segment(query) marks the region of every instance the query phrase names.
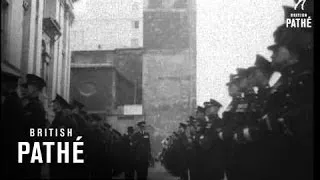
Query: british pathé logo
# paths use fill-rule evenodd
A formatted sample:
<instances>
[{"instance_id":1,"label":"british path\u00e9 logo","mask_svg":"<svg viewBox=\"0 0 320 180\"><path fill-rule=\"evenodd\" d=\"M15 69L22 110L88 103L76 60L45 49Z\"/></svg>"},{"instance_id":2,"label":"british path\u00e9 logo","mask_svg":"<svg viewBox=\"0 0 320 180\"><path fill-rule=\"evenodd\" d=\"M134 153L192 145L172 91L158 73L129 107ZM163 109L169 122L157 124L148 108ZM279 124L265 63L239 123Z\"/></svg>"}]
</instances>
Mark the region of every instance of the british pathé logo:
<instances>
[{"instance_id":1,"label":"british path\u00e9 logo","mask_svg":"<svg viewBox=\"0 0 320 180\"><path fill-rule=\"evenodd\" d=\"M306 12L303 12L305 8L305 4L307 0L300 0L295 4L294 9L294 11L289 13L286 18L286 27L289 28L312 28L312 19L310 15ZM298 8L300 4L301 9L302 10L298 9ZM297 11L298 10L300 11Z\"/></svg>"},{"instance_id":2,"label":"british path\u00e9 logo","mask_svg":"<svg viewBox=\"0 0 320 180\"><path fill-rule=\"evenodd\" d=\"M297 8L300 4L301 5L301 9L304 10L304 6L306 2L306 0L300 0L295 4L294 9L295 10L297 10Z\"/></svg>"}]
</instances>

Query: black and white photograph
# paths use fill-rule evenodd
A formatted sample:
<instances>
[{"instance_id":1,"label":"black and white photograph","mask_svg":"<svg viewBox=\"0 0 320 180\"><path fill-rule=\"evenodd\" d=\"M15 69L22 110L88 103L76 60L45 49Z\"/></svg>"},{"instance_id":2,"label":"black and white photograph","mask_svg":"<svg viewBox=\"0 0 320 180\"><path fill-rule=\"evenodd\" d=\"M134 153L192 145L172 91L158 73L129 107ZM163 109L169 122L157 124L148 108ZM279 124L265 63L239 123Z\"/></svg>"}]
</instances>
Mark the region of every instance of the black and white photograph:
<instances>
[{"instance_id":1,"label":"black and white photograph","mask_svg":"<svg viewBox=\"0 0 320 180\"><path fill-rule=\"evenodd\" d=\"M170 180L314 180L314 174L314 29L314 0L1 0L1 89L2 179L79 179Z\"/></svg>"}]
</instances>

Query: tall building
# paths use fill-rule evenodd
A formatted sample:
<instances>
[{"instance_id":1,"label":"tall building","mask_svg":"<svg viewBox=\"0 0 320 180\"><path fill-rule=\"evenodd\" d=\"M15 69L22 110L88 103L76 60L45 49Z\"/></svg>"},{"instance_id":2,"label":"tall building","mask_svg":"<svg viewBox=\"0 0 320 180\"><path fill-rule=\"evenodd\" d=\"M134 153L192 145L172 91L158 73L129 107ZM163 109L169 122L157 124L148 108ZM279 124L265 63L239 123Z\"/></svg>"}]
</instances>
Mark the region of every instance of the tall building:
<instances>
[{"instance_id":1,"label":"tall building","mask_svg":"<svg viewBox=\"0 0 320 180\"><path fill-rule=\"evenodd\" d=\"M177 129L179 122L187 120L189 116L193 113L196 107L196 25L196 9L195 0L144 0L144 10L143 15L144 19L143 32L144 43L143 66L143 109L146 122L156 128L152 140L153 147L152 148L154 153L160 151L161 145L160 141L173 131Z\"/></svg>"},{"instance_id":2,"label":"tall building","mask_svg":"<svg viewBox=\"0 0 320 180\"><path fill-rule=\"evenodd\" d=\"M133 125L142 118L142 79L143 27L143 0L96 0L94 1L84 0L78 2L75 12L76 19L72 28L72 51L71 86L70 91L72 95L70 98L78 100L84 104L89 113L94 113L99 114L107 120L114 128L123 133L128 125Z\"/></svg>"},{"instance_id":3,"label":"tall building","mask_svg":"<svg viewBox=\"0 0 320 180\"><path fill-rule=\"evenodd\" d=\"M44 78L47 83L47 87L44 91L44 95L42 98L47 108L50 101L55 98L56 92L68 100L69 95L70 67L71 56L70 49L70 28L74 19L73 10L73 6L74 0L1 0L1 70L21 75L29 73L35 74Z\"/></svg>"}]
</instances>

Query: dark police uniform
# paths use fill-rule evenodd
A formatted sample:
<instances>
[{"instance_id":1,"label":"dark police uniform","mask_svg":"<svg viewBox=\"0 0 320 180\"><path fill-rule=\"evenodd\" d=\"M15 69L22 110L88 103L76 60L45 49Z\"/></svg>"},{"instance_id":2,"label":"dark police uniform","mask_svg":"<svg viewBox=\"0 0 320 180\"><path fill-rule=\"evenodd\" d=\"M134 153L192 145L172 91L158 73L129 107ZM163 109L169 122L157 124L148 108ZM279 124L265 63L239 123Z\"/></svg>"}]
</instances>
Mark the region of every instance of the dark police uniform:
<instances>
[{"instance_id":1,"label":"dark police uniform","mask_svg":"<svg viewBox=\"0 0 320 180\"><path fill-rule=\"evenodd\" d=\"M234 151L236 143L233 139L234 137L234 133L239 124L238 122L239 118L238 105L241 104L242 98L239 93L239 95L237 96L232 97L232 100L223 113L223 126L221 130L218 134L219 138L223 140L223 147L225 151L224 160L225 158L225 173L227 177L228 180L233 180L237 178L238 177L237 172L237 167L234 158L235 154ZM230 75L230 82L226 85L230 85L237 82L241 78L237 75Z\"/></svg>"},{"instance_id":2,"label":"dark police uniform","mask_svg":"<svg viewBox=\"0 0 320 180\"><path fill-rule=\"evenodd\" d=\"M151 156L150 136L149 133L145 132L141 132L139 131L134 134L132 138L133 143L133 147L135 154L135 170L137 174L138 179L147 179L148 175L148 171L149 163ZM138 122L138 126L145 124L144 122L140 122L139 124Z\"/></svg>"},{"instance_id":3,"label":"dark police uniform","mask_svg":"<svg viewBox=\"0 0 320 180\"><path fill-rule=\"evenodd\" d=\"M3 135L5 154L4 158L5 176L7 178L16 178L18 179L23 177L24 173L21 165L17 161L18 152L17 143L23 140L22 138L24 134L22 133L23 113L23 108L21 100L18 95L15 91L18 84L19 77L15 75L5 72L1 72L1 83L6 83L6 85L10 86L11 91L5 92L1 92L5 99L1 107L1 112L2 110L1 116L5 125L2 128L2 137Z\"/></svg>"},{"instance_id":4,"label":"dark police uniform","mask_svg":"<svg viewBox=\"0 0 320 180\"><path fill-rule=\"evenodd\" d=\"M204 118L199 116L196 118L192 116L190 116L188 121L187 122L188 127L190 132L187 137L185 141L186 157L187 162L187 166L189 170L189 179L192 180L201 179L204 174L204 163L203 159L206 157L202 155L199 138L202 134L199 132L203 132L205 129L206 123ZM205 108L200 106L197 107L197 113L196 113L198 116L198 113L204 114L205 112Z\"/></svg>"},{"instance_id":5,"label":"dark police uniform","mask_svg":"<svg viewBox=\"0 0 320 180\"><path fill-rule=\"evenodd\" d=\"M185 131L187 128L187 124L185 123L180 123L180 128L181 126L184 130L184 132L178 133L178 137L179 149L181 149L177 152L180 152L181 164L181 172L180 179L183 180L187 180L188 178L188 163L187 152L188 142L188 138Z\"/></svg>"},{"instance_id":6,"label":"dark police uniform","mask_svg":"<svg viewBox=\"0 0 320 180\"><path fill-rule=\"evenodd\" d=\"M31 144L35 142L40 142L43 140L40 138L34 137L30 137L30 128L44 128L46 125L46 115L42 102L40 101L38 96L36 97L30 97L28 98L28 102L24 107L24 121L23 126L24 130L23 131L27 141ZM30 162L23 161L26 163L23 163L24 167L26 168L27 178L34 178L39 179L41 176L41 169L42 165L38 163L30 164ZM31 74L27 74L26 76L27 80L26 84L35 86L41 93L41 91L46 85L45 81L41 78L35 75ZM28 155L26 159L23 159L28 161L31 159L31 155ZM33 149L33 146L31 146L30 149Z\"/></svg>"},{"instance_id":7,"label":"dark police uniform","mask_svg":"<svg viewBox=\"0 0 320 180\"><path fill-rule=\"evenodd\" d=\"M111 132L112 136L112 145L111 156L112 160L113 176L117 176L126 170L125 169L124 164L127 163L124 157L123 156L125 152L124 150L125 146L123 139L123 138L120 132L114 129L113 128Z\"/></svg>"},{"instance_id":8,"label":"dark police uniform","mask_svg":"<svg viewBox=\"0 0 320 180\"><path fill-rule=\"evenodd\" d=\"M216 115L212 115L210 116L209 117L210 121L203 134L200 136L199 141L200 146L203 153L202 154L205 158L204 160L203 158L204 164L204 173L203 178L206 179L218 180L223 179L224 175L224 160L225 162L224 155L224 151L222 141L218 136L218 132L221 127L221 119Z\"/></svg>"},{"instance_id":9,"label":"dark police uniform","mask_svg":"<svg viewBox=\"0 0 320 180\"><path fill-rule=\"evenodd\" d=\"M273 147L282 147L283 151L272 154L275 162L280 162L281 167L276 168L281 175L274 173L275 179L281 179L285 178L292 179L313 179L313 32L313 28L305 29L287 29L283 24L274 33L276 44L268 47L268 49L273 51L278 49L278 47L283 46L287 48L292 53L297 55L298 62L288 66L281 70L281 77L277 87L273 88L265 111L269 118L264 118L272 122L269 128L273 136ZM288 18L288 7L285 14Z\"/></svg>"},{"instance_id":10,"label":"dark police uniform","mask_svg":"<svg viewBox=\"0 0 320 180\"><path fill-rule=\"evenodd\" d=\"M91 174L91 178L102 178L111 179L112 175L112 166L111 149L112 144L111 139L111 134L110 130L105 128L106 129L100 128L102 127L97 124L92 124L90 129L89 130L87 143L88 141L87 149L88 159L88 163L90 168ZM100 116L96 114L91 114L90 117L93 121L95 123L101 122L101 120L102 120Z\"/></svg>"},{"instance_id":11,"label":"dark police uniform","mask_svg":"<svg viewBox=\"0 0 320 180\"><path fill-rule=\"evenodd\" d=\"M124 151L123 150L125 158L124 159L126 160L125 169L125 179L130 180L130 179L134 179L134 156L132 146L133 145L132 141L132 137L134 130L132 126L128 127L128 133L124 135L123 134Z\"/></svg>"},{"instance_id":12,"label":"dark police uniform","mask_svg":"<svg viewBox=\"0 0 320 180\"><path fill-rule=\"evenodd\" d=\"M206 122L205 125L206 126L204 130L201 134L199 138L199 143L202 153L198 155L203 156L203 161L204 165L203 170L203 174L202 178L207 179L216 179L221 180L224 176L224 164L225 160L223 159L224 155L224 151L222 141L218 136L218 131L220 131L222 127L222 119L218 115L211 112L211 114L207 114L205 117ZM206 111L208 108L215 107L220 108L222 105L218 102L210 98L210 101L204 103Z\"/></svg>"},{"instance_id":13,"label":"dark police uniform","mask_svg":"<svg viewBox=\"0 0 320 180\"><path fill-rule=\"evenodd\" d=\"M174 132L172 136L169 137L169 142L168 147L163 153L163 162L164 166L169 173L173 176L178 177L181 179L188 179L187 168L187 159L186 150L187 138L184 133L180 133ZM180 126L186 126L186 124L182 125L184 123L180 123Z\"/></svg>"},{"instance_id":14,"label":"dark police uniform","mask_svg":"<svg viewBox=\"0 0 320 180\"><path fill-rule=\"evenodd\" d=\"M235 133L236 137L235 142L236 140L234 151L234 160L237 166L237 175L236 179L247 179L249 180L260 179L261 171L262 167L261 166L262 163L261 158L264 156L262 152L265 149L261 149L262 146L261 135L257 119L260 117L261 113L259 112L260 104L258 94L250 88L245 91L243 99L238 107L239 109L235 111L243 113L243 121L237 127Z\"/></svg>"},{"instance_id":15,"label":"dark police uniform","mask_svg":"<svg viewBox=\"0 0 320 180\"><path fill-rule=\"evenodd\" d=\"M282 76L280 79L281 85L272 92L265 111L268 115L272 134L269 141L271 144L270 146L276 149L271 156L273 161L268 164L274 168L275 168L272 164L278 162L279 166L274 172L273 176L278 179L290 177L294 179L297 178L303 178L310 179L312 172L313 136L313 112L312 102L313 92L313 82L312 71L303 67L303 64L297 64L289 67L282 71Z\"/></svg>"},{"instance_id":16,"label":"dark police uniform","mask_svg":"<svg viewBox=\"0 0 320 180\"><path fill-rule=\"evenodd\" d=\"M72 133L73 131L72 137L51 137L52 141L57 142L69 142L69 163L63 163L65 162L59 163L57 162L57 158L56 156L52 156L52 162L50 165L50 177L55 179L68 178L79 178L82 173L76 172L79 168L79 167L83 165L73 164L71 160L73 155L72 144L72 142L76 140L78 130L76 120L75 122L74 117L71 111L71 105L64 99L59 95L57 94L55 99L52 102L57 103L63 108L59 111L55 113L55 117L53 121L52 120L51 128L55 128L57 129L64 128L65 130L68 128L72 128ZM55 146L52 150L52 154L57 154L57 146Z\"/></svg>"},{"instance_id":17,"label":"dark police uniform","mask_svg":"<svg viewBox=\"0 0 320 180\"><path fill-rule=\"evenodd\" d=\"M201 147L200 143L200 139L204 133L205 132L205 128L207 124L207 123L204 117L202 118L198 117L200 118L196 118L196 127L197 129L195 133L192 137L192 142L190 152L191 153L190 155L192 159L192 164L190 168L190 178L193 179L203 179L205 175L205 161L207 158L208 157L204 154L204 150Z\"/></svg>"}]
</instances>

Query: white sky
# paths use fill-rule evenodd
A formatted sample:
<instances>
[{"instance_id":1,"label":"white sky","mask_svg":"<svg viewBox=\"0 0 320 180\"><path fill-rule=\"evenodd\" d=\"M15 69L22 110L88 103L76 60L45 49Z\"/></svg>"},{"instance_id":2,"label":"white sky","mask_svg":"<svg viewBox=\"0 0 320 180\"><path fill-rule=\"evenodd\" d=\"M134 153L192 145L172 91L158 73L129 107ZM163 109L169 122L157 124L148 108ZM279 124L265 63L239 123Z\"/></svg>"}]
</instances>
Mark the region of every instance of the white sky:
<instances>
[{"instance_id":1,"label":"white sky","mask_svg":"<svg viewBox=\"0 0 320 180\"><path fill-rule=\"evenodd\" d=\"M229 103L231 99L228 95L226 84L229 80L230 73L234 73L237 67L248 67L254 64L256 54L260 54L270 60L271 52L267 50L267 46L273 44L273 33L276 27L284 23L284 12L282 6L285 5L294 6L294 0L197 0L197 104L200 105L211 98L218 100L223 106L222 111Z\"/></svg>"}]
</instances>

